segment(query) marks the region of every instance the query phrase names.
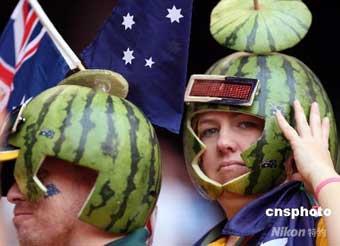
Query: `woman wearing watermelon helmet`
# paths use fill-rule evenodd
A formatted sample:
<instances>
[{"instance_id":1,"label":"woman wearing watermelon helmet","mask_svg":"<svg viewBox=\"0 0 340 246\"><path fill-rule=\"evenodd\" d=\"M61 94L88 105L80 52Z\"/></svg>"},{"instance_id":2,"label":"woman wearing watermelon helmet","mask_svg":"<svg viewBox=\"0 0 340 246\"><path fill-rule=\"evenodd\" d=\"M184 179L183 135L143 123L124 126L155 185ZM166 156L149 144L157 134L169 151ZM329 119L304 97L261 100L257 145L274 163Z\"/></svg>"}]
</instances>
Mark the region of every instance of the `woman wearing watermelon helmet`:
<instances>
[{"instance_id":1,"label":"woman wearing watermelon helmet","mask_svg":"<svg viewBox=\"0 0 340 246\"><path fill-rule=\"evenodd\" d=\"M224 59L216 63L208 72L212 74L225 74L239 78L210 75L192 76L186 91L187 112L184 123L184 147L187 169L198 190L206 197L218 201L223 208L229 221L221 223L197 243L204 245L217 240L216 243L225 243L228 235L228 243L245 242L249 244L264 243L276 240L293 245L314 245L317 233L303 237L291 236L284 231L301 229L306 233L322 228L324 222L315 216L292 218L285 216L266 216L266 209L280 208L287 209L303 207L310 210L315 203L313 198L304 191L299 182L287 182L281 185L286 180L292 179L290 172L293 161L289 142L284 138L299 144L293 147L295 160L302 175L314 188L320 187L311 175L305 173L322 174L319 178L338 178L329 156L321 154L328 150L319 146L325 145L327 134L322 137L318 136L313 141L314 146L310 146L288 136L299 136L301 124L297 124L298 134L289 134L283 127L283 133L277 122L276 112L281 111L291 125L294 119L292 106L295 99L301 100L305 112L307 113L312 102L316 101L322 106L320 110L322 117L327 116L331 123L330 147L332 159L336 161L337 151L335 121L329 101L320 83L308 68L294 58L282 55L254 56L243 54L234 61ZM314 152L310 159L318 160L324 166L314 165L322 169L303 172L308 169L303 155L298 155L297 149L310 148L317 148L320 152ZM295 67L292 76L284 77L283 72L291 67ZM318 132L327 132L327 123L322 123ZM320 200L321 205L334 209L326 197L327 202ZM303 113L296 102L297 117L301 117ZM325 233L319 233L317 243L322 239ZM321 117L318 113L313 113L313 120ZM280 127L286 126L280 117ZM316 111L317 106L313 103L312 112ZM327 223L335 217L326 218ZM280 59L285 66L279 65ZM332 192L325 195L329 197Z\"/></svg>"},{"instance_id":2,"label":"woman wearing watermelon helmet","mask_svg":"<svg viewBox=\"0 0 340 246\"><path fill-rule=\"evenodd\" d=\"M127 92L127 83L121 76L110 71L87 70L72 75L57 86L43 92L21 107L10 129L9 144L17 149L17 153L14 174L15 182L8 191L7 199L15 205L13 221L17 230L19 240L22 245L145 245L149 234L145 227L156 202L160 187L160 164L159 147L152 125L134 105L123 99ZM112 89L114 96L101 91L104 87L107 91ZM0 158L7 157L6 153L1 153ZM93 85L93 81L97 88L87 88ZM2 167L8 167L5 162Z\"/></svg>"}]
</instances>

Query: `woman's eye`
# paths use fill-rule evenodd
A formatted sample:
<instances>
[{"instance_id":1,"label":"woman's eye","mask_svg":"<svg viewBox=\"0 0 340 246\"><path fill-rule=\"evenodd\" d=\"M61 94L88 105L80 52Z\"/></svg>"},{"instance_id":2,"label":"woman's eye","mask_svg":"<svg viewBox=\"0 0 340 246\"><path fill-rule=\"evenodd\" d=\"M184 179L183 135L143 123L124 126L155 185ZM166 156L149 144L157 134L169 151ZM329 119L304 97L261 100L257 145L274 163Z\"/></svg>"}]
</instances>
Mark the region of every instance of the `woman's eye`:
<instances>
[{"instance_id":1,"label":"woman's eye","mask_svg":"<svg viewBox=\"0 0 340 246\"><path fill-rule=\"evenodd\" d=\"M258 127L257 123L250 121L243 121L245 122L241 122L239 123L239 127L243 129L253 128L257 128Z\"/></svg>"},{"instance_id":2,"label":"woman's eye","mask_svg":"<svg viewBox=\"0 0 340 246\"><path fill-rule=\"evenodd\" d=\"M216 128L208 128L210 129L206 129L201 132L200 137L201 138L205 138L210 137L217 133L218 133L219 130Z\"/></svg>"}]
</instances>

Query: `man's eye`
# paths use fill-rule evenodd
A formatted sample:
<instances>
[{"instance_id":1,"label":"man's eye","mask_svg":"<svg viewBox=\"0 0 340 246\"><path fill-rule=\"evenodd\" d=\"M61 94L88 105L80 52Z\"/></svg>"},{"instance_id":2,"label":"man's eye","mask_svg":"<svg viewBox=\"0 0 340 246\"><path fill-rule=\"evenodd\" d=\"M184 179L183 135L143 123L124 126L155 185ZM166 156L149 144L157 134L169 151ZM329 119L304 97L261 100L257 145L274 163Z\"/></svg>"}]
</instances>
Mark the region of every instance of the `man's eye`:
<instances>
[{"instance_id":1,"label":"man's eye","mask_svg":"<svg viewBox=\"0 0 340 246\"><path fill-rule=\"evenodd\" d=\"M48 172L46 170L42 169L39 170L37 175L40 180L40 181L44 181L44 179L48 176Z\"/></svg>"},{"instance_id":2,"label":"man's eye","mask_svg":"<svg viewBox=\"0 0 340 246\"><path fill-rule=\"evenodd\" d=\"M218 133L219 130L216 128L208 128L210 129L206 129L201 132L200 137L201 138L205 138L210 137Z\"/></svg>"}]
</instances>

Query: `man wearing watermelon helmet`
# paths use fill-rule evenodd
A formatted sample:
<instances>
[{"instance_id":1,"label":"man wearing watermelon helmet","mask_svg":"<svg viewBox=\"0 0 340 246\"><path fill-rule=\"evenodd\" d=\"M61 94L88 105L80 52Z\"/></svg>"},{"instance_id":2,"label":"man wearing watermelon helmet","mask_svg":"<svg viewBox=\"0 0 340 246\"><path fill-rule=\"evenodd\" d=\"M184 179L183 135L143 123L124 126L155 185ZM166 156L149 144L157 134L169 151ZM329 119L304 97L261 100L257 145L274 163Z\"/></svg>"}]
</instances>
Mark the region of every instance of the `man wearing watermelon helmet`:
<instances>
[{"instance_id":1,"label":"man wearing watermelon helmet","mask_svg":"<svg viewBox=\"0 0 340 246\"><path fill-rule=\"evenodd\" d=\"M124 99L127 93L127 82L119 75L110 71L86 70L69 77L57 86L43 92L25 104L18 110L11 124L8 143L17 150L14 174L15 182L8 191L7 199L15 205L13 221L17 230L19 240L22 245L145 245L148 235L145 226L155 205L160 190L160 152L156 136L151 124L136 106ZM8 159L8 152L2 152L0 156ZM5 161L3 167L8 168Z\"/></svg>"},{"instance_id":2,"label":"man wearing watermelon helmet","mask_svg":"<svg viewBox=\"0 0 340 246\"><path fill-rule=\"evenodd\" d=\"M327 116L330 121L330 153L335 162L337 157L337 141L335 123L331 106L324 90L314 74L303 64L294 58L278 54L265 56L257 56L239 52L236 57L229 57L214 64L208 73L224 75L194 75L190 79L185 96L187 108L184 124L184 149L187 168L192 180L202 195L210 199L217 200L224 210L229 222L223 222L197 243L204 245L212 242L219 243L238 243L259 244L279 240L273 231L278 228L301 229L315 231L319 220L314 217L300 217L292 221L287 217L266 217L266 209L305 207L309 209L314 205L313 198L303 191L299 182L281 183L292 178L289 171L294 167L291 147L285 137L294 142L292 138L287 137L287 131L281 131L275 115L279 110L288 120L291 125L294 120L293 102L297 99L302 102L303 109L307 113L312 102L318 101L322 117ZM313 245L316 236L300 238L280 234L283 240L290 245L296 244ZM302 167L309 167L296 156L296 149L307 147L301 144L293 150L298 169L307 182L316 188L318 179L312 180L310 175L305 176ZM313 172L313 177L320 173L319 178L338 177L333 166L324 164L325 171ZM318 136L312 141L322 152L329 135L326 132L324 138ZM330 156L318 159L320 152L314 152L309 160L314 158L322 163L332 163ZM317 104L313 104L311 113L315 119L320 118ZM318 125L320 132L329 130L328 122ZM297 118L304 114L296 102ZM299 135L301 126L297 125ZM285 72L290 74L285 78Z\"/></svg>"}]
</instances>

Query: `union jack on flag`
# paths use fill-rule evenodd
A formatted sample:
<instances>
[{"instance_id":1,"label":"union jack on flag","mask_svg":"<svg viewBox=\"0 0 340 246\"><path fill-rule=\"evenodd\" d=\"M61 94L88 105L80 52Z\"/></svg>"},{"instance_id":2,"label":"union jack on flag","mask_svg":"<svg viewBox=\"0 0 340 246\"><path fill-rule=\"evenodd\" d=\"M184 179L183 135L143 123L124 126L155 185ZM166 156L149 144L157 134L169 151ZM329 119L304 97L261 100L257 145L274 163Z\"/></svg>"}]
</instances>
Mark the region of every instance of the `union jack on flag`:
<instances>
[{"instance_id":1,"label":"union jack on flag","mask_svg":"<svg viewBox=\"0 0 340 246\"><path fill-rule=\"evenodd\" d=\"M69 71L69 67L45 28L42 24L37 14L30 4L30 0L20 0L12 14L10 19L0 37L0 112L8 105L9 109L19 104L24 98L28 98L34 96L40 92L54 85L65 77L66 73Z\"/></svg>"}]
</instances>

